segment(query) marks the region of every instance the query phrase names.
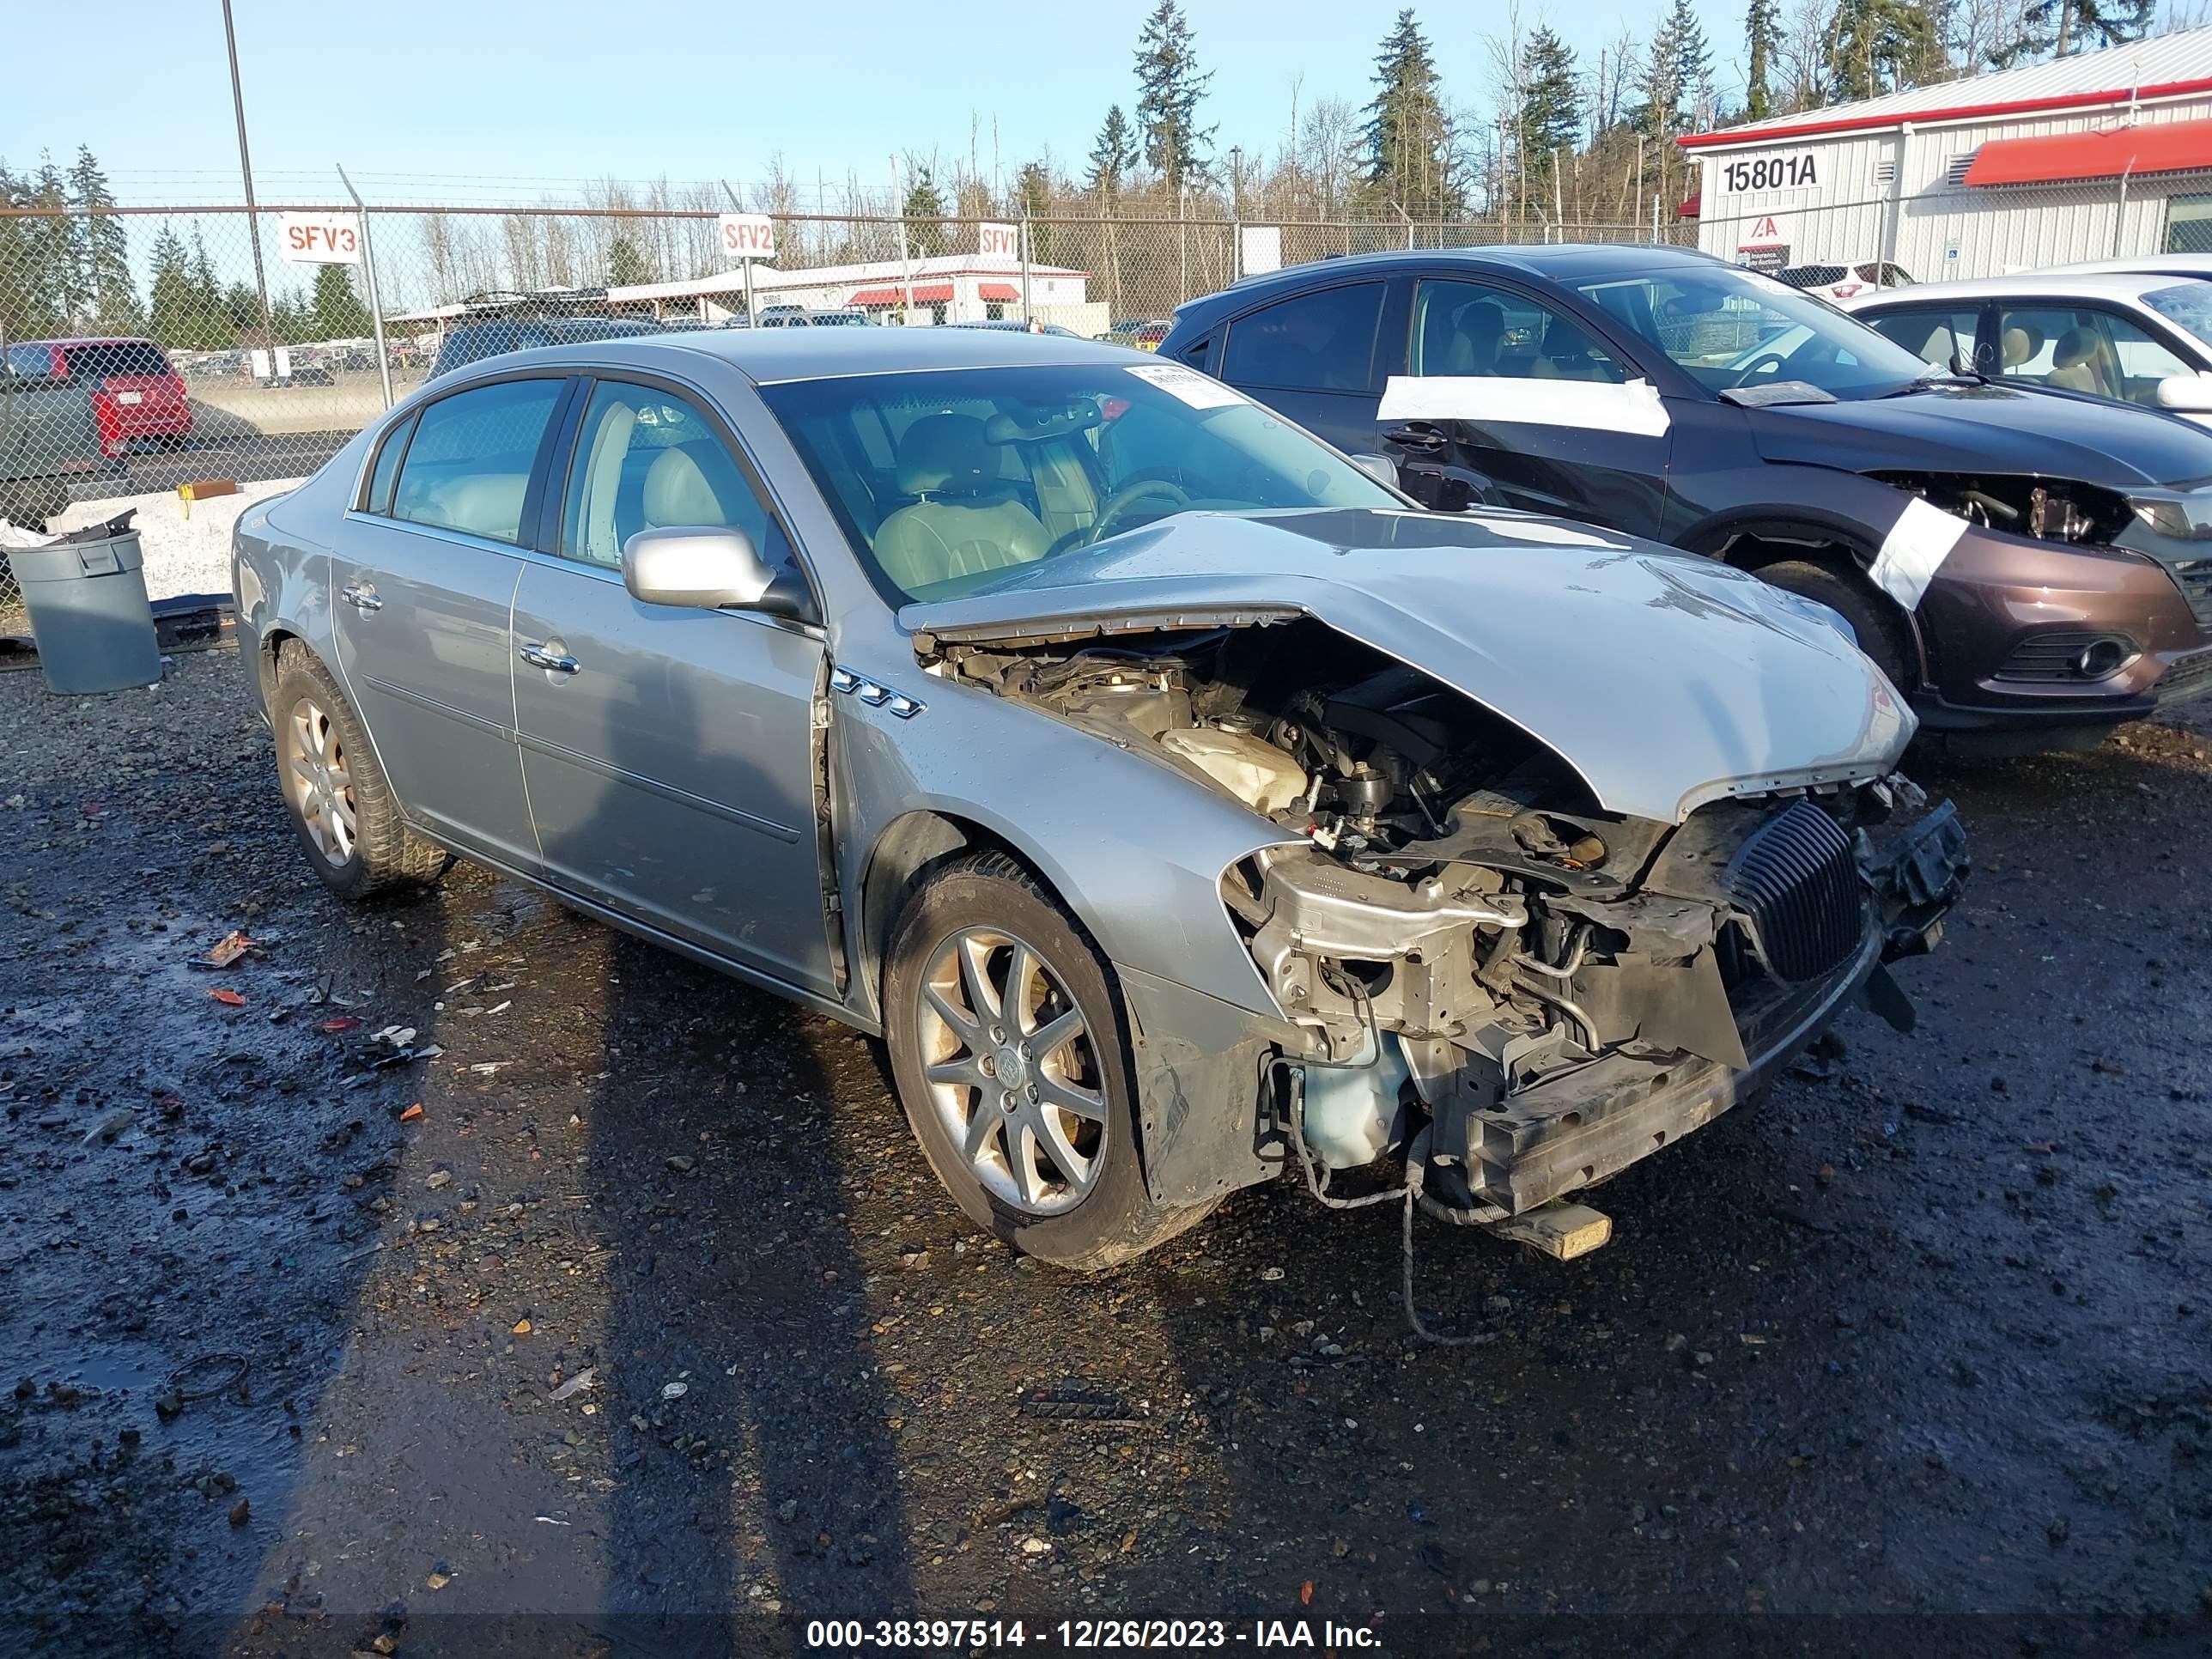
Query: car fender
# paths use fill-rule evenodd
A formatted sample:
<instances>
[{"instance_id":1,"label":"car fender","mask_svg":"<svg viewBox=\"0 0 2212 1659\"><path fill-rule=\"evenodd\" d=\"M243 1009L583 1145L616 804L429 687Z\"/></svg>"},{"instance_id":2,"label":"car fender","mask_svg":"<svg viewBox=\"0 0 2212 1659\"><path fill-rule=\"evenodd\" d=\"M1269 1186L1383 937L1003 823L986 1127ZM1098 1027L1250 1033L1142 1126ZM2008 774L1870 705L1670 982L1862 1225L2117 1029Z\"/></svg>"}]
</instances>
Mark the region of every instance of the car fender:
<instances>
[{"instance_id":1,"label":"car fender","mask_svg":"<svg viewBox=\"0 0 2212 1659\"><path fill-rule=\"evenodd\" d=\"M852 696L831 695L831 791L848 951L865 962L869 942L861 934L869 869L886 832L921 811L975 826L1026 860L1083 924L1112 963L1193 989L1268 1020L1282 1017L1227 913L1218 884L1225 868L1262 846L1297 839L1179 771L1024 704L927 674L908 658L906 672L877 680L922 705L905 718ZM854 1012L872 1020L881 1016L872 974L854 978Z\"/></svg>"}]
</instances>

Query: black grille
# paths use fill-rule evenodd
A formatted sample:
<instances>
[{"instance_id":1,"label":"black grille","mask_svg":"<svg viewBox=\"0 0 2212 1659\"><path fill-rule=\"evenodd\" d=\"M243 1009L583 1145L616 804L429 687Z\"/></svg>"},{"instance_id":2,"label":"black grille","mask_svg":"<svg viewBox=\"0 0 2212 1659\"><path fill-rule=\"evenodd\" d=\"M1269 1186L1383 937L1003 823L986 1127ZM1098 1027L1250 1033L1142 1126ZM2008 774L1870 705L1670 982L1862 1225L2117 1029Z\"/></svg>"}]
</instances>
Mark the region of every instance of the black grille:
<instances>
[{"instance_id":1,"label":"black grille","mask_svg":"<svg viewBox=\"0 0 2212 1659\"><path fill-rule=\"evenodd\" d=\"M2167 567L2200 623L2212 627L2212 559L2201 559L2175 562Z\"/></svg>"},{"instance_id":2,"label":"black grille","mask_svg":"<svg viewBox=\"0 0 2212 1659\"><path fill-rule=\"evenodd\" d=\"M2110 645L2114 665L2106 674L2094 678L2107 678L2138 654L2134 641L2127 636L2079 630L2059 630L2033 635L2015 646L1996 672L1995 678L2019 682L2089 682L2093 677L2081 673L2075 665L2086 651L2103 642Z\"/></svg>"},{"instance_id":3,"label":"black grille","mask_svg":"<svg viewBox=\"0 0 2212 1659\"><path fill-rule=\"evenodd\" d=\"M2161 702L2176 701L2199 694L2208 680L2212 680L2212 651L2201 651L2175 659L2169 663L2151 690Z\"/></svg>"},{"instance_id":4,"label":"black grille","mask_svg":"<svg viewBox=\"0 0 2212 1659\"><path fill-rule=\"evenodd\" d=\"M1766 969L1778 979L1793 982L1815 978L1850 958L1863 936L1864 898L1850 840L1828 813L1808 801L1797 801L1760 827L1739 850L1723 873L1723 884L1741 914L1753 947Z\"/></svg>"}]
</instances>

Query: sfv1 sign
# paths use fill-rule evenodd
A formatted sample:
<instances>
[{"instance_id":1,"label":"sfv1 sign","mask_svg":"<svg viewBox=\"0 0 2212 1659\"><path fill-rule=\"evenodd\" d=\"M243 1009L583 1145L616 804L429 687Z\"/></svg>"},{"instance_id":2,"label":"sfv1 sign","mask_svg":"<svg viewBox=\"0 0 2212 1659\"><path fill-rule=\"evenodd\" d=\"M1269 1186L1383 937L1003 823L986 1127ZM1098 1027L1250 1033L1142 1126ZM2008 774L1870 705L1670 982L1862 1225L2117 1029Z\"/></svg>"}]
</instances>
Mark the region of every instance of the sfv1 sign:
<instances>
[{"instance_id":1,"label":"sfv1 sign","mask_svg":"<svg viewBox=\"0 0 2212 1659\"><path fill-rule=\"evenodd\" d=\"M1011 224L985 222L979 226L978 257L1000 257L1017 259L1019 256L1019 234L1018 227Z\"/></svg>"},{"instance_id":2,"label":"sfv1 sign","mask_svg":"<svg viewBox=\"0 0 2212 1659\"><path fill-rule=\"evenodd\" d=\"M292 263L357 264L362 260L359 217L356 214L283 212L277 216L280 258Z\"/></svg>"},{"instance_id":3,"label":"sfv1 sign","mask_svg":"<svg viewBox=\"0 0 2212 1659\"><path fill-rule=\"evenodd\" d=\"M773 259L775 252L774 221L767 216L758 214L726 213L719 216L722 252L728 260Z\"/></svg>"}]
</instances>

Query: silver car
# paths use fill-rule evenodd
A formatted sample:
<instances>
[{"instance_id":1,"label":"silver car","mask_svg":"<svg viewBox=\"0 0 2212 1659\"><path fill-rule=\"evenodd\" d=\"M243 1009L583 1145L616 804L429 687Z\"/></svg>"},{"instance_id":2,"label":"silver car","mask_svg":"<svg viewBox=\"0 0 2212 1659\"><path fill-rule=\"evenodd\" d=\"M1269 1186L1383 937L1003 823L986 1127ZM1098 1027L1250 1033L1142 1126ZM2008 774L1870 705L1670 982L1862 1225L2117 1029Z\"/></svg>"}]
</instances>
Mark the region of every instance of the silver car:
<instances>
[{"instance_id":1,"label":"silver car","mask_svg":"<svg viewBox=\"0 0 2212 1659\"><path fill-rule=\"evenodd\" d=\"M1901 1024L1911 1006L1881 964L1930 943L1966 864L1959 824L1894 774L1914 718L1827 611L1715 562L1547 518L1421 513L1378 476L1222 385L1149 355L1056 336L963 330L691 332L505 355L422 390L292 493L245 513L234 545L241 661L276 735L278 779L313 868L342 897L433 879L454 853L887 1040L900 1096L924 1152L965 1212L1029 1253L1078 1268L1110 1266L1196 1222L1229 1191L1299 1167L1316 1188L1351 1169L1456 1222L1496 1224L1597 1182L1727 1109L1859 995Z\"/></svg>"}]
</instances>

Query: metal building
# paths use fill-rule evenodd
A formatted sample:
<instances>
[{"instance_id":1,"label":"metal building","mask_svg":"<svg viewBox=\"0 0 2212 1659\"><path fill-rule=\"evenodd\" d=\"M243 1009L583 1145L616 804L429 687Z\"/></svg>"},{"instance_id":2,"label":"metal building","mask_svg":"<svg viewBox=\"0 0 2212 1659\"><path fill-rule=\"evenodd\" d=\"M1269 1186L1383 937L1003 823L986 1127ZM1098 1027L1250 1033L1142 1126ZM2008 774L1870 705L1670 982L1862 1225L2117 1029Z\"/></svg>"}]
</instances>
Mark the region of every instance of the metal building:
<instances>
[{"instance_id":1,"label":"metal building","mask_svg":"<svg viewBox=\"0 0 2212 1659\"><path fill-rule=\"evenodd\" d=\"M1761 269L1887 260L1921 282L1972 277L2064 262L2168 251L2212 252L2212 27L1692 136L1676 141L1699 164L1698 189L1680 211L1698 222L1700 248Z\"/></svg>"}]
</instances>

